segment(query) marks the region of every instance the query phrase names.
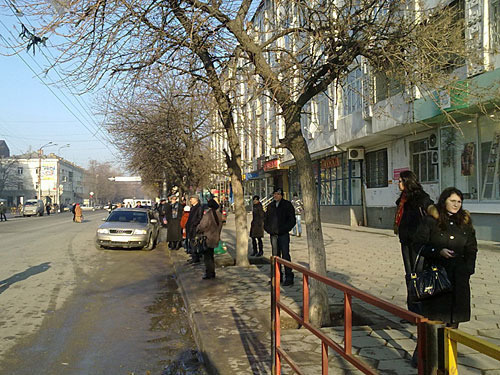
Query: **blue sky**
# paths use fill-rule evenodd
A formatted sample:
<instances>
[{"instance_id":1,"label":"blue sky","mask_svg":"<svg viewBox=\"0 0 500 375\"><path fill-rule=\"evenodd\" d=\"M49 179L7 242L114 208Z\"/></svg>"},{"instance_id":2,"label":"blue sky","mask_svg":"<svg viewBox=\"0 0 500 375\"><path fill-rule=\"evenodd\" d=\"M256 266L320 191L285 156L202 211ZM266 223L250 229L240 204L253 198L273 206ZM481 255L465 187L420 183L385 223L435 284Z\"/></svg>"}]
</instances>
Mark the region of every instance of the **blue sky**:
<instances>
[{"instance_id":1,"label":"blue sky","mask_svg":"<svg viewBox=\"0 0 500 375\"><path fill-rule=\"evenodd\" d=\"M56 74L51 74L47 77L42 77L43 81L50 86L50 89L38 79L28 66L38 73L42 70L38 65L45 67L52 56L48 49L42 54L38 48L34 57L32 52L23 51L17 56L4 56L13 51L3 47L7 44L13 45L19 33L13 26L16 20L0 14L0 139L6 140L12 154L19 154L30 149L34 150L51 141L58 145L45 148L44 153L53 152L83 167L87 167L88 160L109 161L117 166L119 153L108 141L99 129L103 119L99 116L93 114L93 94L78 97L70 93L68 89L63 89L49 84L61 78ZM69 147L61 147L69 144Z\"/></svg>"}]
</instances>

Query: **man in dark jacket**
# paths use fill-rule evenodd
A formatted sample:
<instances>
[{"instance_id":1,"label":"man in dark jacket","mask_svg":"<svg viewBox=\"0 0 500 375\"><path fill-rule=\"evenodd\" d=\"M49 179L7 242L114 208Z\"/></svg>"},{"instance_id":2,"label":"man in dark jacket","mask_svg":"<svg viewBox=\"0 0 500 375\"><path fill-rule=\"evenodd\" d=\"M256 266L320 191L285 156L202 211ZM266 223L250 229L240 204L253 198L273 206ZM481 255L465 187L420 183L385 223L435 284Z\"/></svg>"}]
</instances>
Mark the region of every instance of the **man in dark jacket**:
<instances>
[{"instance_id":1,"label":"man in dark jacket","mask_svg":"<svg viewBox=\"0 0 500 375\"><path fill-rule=\"evenodd\" d=\"M196 263L200 262L200 255L197 248L195 248L194 244L195 240L197 227L201 220L203 215L203 209L200 203L198 195L191 195L189 200L191 207L189 217L186 223L186 232L187 244L189 248L188 251L191 255L192 259L189 261L192 263Z\"/></svg>"},{"instance_id":2,"label":"man in dark jacket","mask_svg":"<svg viewBox=\"0 0 500 375\"><path fill-rule=\"evenodd\" d=\"M286 260L291 261L289 248L290 238L289 233L296 224L295 214L295 210L290 201L283 199L283 190L280 188L276 188L273 193L274 200L269 204L265 215L264 228L266 232L270 234L272 250L272 255L281 257ZM293 285L294 281L294 276L292 270L285 266L285 280L283 284L285 286ZM281 280L283 280L282 273L281 264L280 267Z\"/></svg>"}]
</instances>

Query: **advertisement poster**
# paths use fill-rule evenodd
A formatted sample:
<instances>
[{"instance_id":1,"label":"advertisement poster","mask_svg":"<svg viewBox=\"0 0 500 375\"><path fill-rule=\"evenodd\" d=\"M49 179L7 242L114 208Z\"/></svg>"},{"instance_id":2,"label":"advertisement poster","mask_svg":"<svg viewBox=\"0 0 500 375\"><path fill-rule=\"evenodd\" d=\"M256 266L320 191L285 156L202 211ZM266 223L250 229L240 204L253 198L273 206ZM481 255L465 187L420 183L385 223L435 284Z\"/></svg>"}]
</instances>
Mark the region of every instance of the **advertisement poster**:
<instances>
[{"instance_id":1,"label":"advertisement poster","mask_svg":"<svg viewBox=\"0 0 500 375\"><path fill-rule=\"evenodd\" d=\"M45 181L49 180L51 181L55 181L56 177L56 173L55 166L43 166L42 164L41 179Z\"/></svg>"}]
</instances>

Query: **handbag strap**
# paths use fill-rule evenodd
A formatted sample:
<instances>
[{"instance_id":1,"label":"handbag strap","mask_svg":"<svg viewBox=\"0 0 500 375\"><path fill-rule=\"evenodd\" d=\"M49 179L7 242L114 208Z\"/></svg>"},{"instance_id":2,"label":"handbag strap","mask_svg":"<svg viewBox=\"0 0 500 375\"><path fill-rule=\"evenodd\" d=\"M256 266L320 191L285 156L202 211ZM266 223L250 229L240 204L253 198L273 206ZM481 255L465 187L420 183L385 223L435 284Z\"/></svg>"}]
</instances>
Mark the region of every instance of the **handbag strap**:
<instances>
[{"instance_id":1,"label":"handbag strap","mask_svg":"<svg viewBox=\"0 0 500 375\"><path fill-rule=\"evenodd\" d=\"M421 246L417 254L414 265L413 266L412 273L416 273L418 269L418 265L422 262L422 269L423 267L423 263L425 260L422 256L421 258L421 253L423 249L426 245L425 244Z\"/></svg>"}]
</instances>

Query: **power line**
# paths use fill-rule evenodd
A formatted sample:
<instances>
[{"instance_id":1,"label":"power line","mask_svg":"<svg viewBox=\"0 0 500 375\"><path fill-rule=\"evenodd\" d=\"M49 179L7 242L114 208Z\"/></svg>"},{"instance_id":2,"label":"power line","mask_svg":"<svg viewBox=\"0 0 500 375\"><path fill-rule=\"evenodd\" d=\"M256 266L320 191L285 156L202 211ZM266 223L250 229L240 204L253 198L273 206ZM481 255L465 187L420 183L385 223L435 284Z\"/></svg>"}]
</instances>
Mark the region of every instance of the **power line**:
<instances>
[{"instance_id":1,"label":"power line","mask_svg":"<svg viewBox=\"0 0 500 375\"><path fill-rule=\"evenodd\" d=\"M17 51L16 54L23 62L35 75L41 82L60 102L77 120L80 124L84 126L84 128L88 130L93 137L94 137L108 149L114 157L118 159L118 156L110 149L106 143L96 136L97 133L94 133L88 126L84 124L60 97L54 92L50 86L46 84L43 80L30 65ZM10 43L1 33L0 36L4 41L8 47L15 51L17 50L13 47ZM0 18L0 24L14 37L10 31Z\"/></svg>"}]
</instances>

